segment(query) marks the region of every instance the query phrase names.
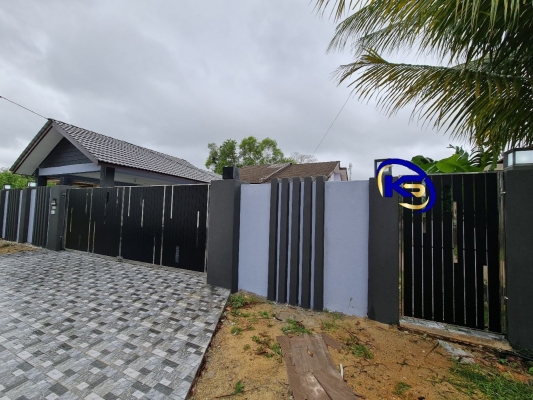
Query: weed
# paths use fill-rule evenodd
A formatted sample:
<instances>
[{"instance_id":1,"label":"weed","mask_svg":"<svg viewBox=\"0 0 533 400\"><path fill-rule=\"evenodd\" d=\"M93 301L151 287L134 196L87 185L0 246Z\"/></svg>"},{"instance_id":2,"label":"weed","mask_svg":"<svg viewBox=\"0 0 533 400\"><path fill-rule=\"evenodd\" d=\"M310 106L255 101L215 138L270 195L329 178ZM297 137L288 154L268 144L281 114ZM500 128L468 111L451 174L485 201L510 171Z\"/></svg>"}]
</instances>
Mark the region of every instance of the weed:
<instances>
[{"instance_id":1,"label":"weed","mask_svg":"<svg viewBox=\"0 0 533 400\"><path fill-rule=\"evenodd\" d=\"M333 312L332 311L331 316L334 321L338 320L342 320L344 319L344 315L341 313L337 312Z\"/></svg>"},{"instance_id":2,"label":"weed","mask_svg":"<svg viewBox=\"0 0 533 400\"><path fill-rule=\"evenodd\" d=\"M490 399L508 399L533 400L533 387L512 378L511 374L502 374L497 371L485 371L477 365L468 365L456 363L451 371L460 379L451 381L455 386L466 391L470 395L477 391L479 391Z\"/></svg>"},{"instance_id":3,"label":"weed","mask_svg":"<svg viewBox=\"0 0 533 400\"><path fill-rule=\"evenodd\" d=\"M282 356L282 352L279 343L276 342L270 346L270 348L274 353L275 354L279 356Z\"/></svg>"},{"instance_id":4,"label":"weed","mask_svg":"<svg viewBox=\"0 0 533 400\"><path fill-rule=\"evenodd\" d=\"M353 344L349 346L350 351L356 356L359 357L363 357L366 359L373 359L374 356L366 346L362 344Z\"/></svg>"},{"instance_id":5,"label":"weed","mask_svg":"<svg viewBox=\"0 0 533 400\"><path fill-rule=\"evenodd\" d=\"M250 313L245 313L241 311L238 309L232 309L231 311L231 315L236 317L240 317L247 318L250 316Z\"/></svg>"},{"instance_id":6,"label":"weed","mask_svg":"<svg viewBox=\"0 0 533 400\"><path fill-rule=\"evenodd\" d=\"M231 330L231 334L234 335L240 335L243 329L241 327L237 326L233 326Z\"/></svg>"},{"instance_id":7,"label":"weed","mask_svg":"<svg viewBox=\"0 0 533 400\"><path fill-rule=\"evenodd\" d=\"M303 334L308 333L306 334L311 334L311 331L304 326L301 322L291 319L287 319L286 321L287 325L281 328L282 332L287 335L292 334L297 334L295 335Z\"/></svg>"},{"instance_id":8,"label":"weed","mask_svg":"<svg viewBox=\"0 0 533 400\"><path fill-rule=\"evenodd\" d=\"M408 384L403 382L398 382L395 387L393 394L400 396L402 395L410 389L412 387Z\"/></svg>"},{"instance_id":9,"label":"weed","mask_svg":"<svg viewBox=\"0 0 533 400\"><path fill-rule=\"evenodd\" d=\"M262 311L258 313L260 318L265 319L269 319L270 317L270 315L268 311Z\"/></svg>"},{"instance_id":10,"label":"weed","mask_svg":"<svg viewBox=\"0 0 533 400\"><path fill-rule=\"evenodd\" d=\"M249 331L255 330L255 329L251 323L247 323L247 325L246 325L244 330Z\"/></svg>"},{"instance_id":11,"label":"weed","mask_svg":"<svg viewBox=\"0 0 533 400\"><path fill-rule=\"evenodd\" d=\"M529 373L529 374L533 375L533 367L530 367L528 371Z\"/></svg>"},{"instance_id":12,"label":"weed","mask_svg":"<svg viewBox=\"0 0 533 400\"><path fill-rule=\"evenodd\" d=\"M243 348L244 351L246 351L250 349L252 347L248 344L246 344Z\"/></svg>"},{"instance_id":13,"label":"weed","mask_svg":"<svg viewBox=\"0 0 533 400\"><path fill-rule=\"evenodd\" d=\"M505 359L499 359L499 363L503 365L507 365L507 360Z\"/></svg>"},{"instance_id":14,"label":"weed","mask_svg":"<svg viewBox=\"0 0 533 400\"><path fill-rule=\"evenodd\" d=\"M233 310L234 309L238 309L258 302L256 298L252 296L246 296L240 293L236 293L231 295L228 301L229 306L231 306Z\"/></svg>"},{"instance_id":15,"label":"weed","mask_svg":"<svg viewBox=\"0 0 533 400\"><path fill-rule=\"evenodd\" d=\"M237 381L235 385L233 394L239 394L244 392L244 388L245 388L244 384L240 381Z\"/></svg>"},{"instance_id":16,"label":"weed","mask_svg":"<svg viewBox=\"0 0 533 400\"><path fill-rule=\"evenodd\" d=\"M331 330L336 330L338 327L334 321L324 321L322 324L322 329L324 330L328 330L333 331Z\"/></svg>"}]
</instances>

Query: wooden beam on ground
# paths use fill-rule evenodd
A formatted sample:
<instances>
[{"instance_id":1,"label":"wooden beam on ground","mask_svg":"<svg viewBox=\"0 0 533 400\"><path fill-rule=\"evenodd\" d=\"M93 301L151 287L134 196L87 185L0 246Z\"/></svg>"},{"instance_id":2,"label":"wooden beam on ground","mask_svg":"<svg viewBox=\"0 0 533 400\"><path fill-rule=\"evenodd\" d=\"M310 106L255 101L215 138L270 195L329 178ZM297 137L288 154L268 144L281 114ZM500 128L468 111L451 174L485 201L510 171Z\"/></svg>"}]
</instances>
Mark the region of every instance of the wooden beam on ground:
<instances>
[{"instance_id":1,"label":"wooden beam on ground","mask_svg":"<svg viewBox=\"0 0 533 400\"><path fill-rule=\"evenodd\" d=\"M282 350L287 370L289 381L295 400L356 400L357 396L353 392L345 383L333 364L322 335L307 335L296 337L278 336L277 340ZM328 345L335 348L341 346L327 334Z\"/></svg>"}]
</instances>

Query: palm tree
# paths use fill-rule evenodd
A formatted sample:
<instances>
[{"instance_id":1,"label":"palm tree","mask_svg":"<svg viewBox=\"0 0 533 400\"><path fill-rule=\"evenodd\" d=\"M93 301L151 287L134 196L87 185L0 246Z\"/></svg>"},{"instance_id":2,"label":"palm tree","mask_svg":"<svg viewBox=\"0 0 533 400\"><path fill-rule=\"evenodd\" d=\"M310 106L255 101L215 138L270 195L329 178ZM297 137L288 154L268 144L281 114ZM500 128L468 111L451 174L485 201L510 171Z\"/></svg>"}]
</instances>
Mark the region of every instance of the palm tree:
<instances>
[{"instance_id":1,"label":"palm tree","mask_svg":"<svg viewBox=\"0 0 533 400\"><path fill-rule=\"evenodd\" d=\"M363 99L376 98L380 109L391 115L408 105L413 105L412 118L422 120L446 131L453 137L466 139L473 145L487 147L496 155L507 147L530 146L533 142L533 0L317 0L317 9L323 14L331 4L331 14L340 22L328 50L341 50L350 45L356 60L349 64L340 66L336 73L339 84L345 81ZM442 66L404 64L389 62L381 55L399 50L417 48L420 54L431 55L441 60Z\"/></svg>"}]
</instances>

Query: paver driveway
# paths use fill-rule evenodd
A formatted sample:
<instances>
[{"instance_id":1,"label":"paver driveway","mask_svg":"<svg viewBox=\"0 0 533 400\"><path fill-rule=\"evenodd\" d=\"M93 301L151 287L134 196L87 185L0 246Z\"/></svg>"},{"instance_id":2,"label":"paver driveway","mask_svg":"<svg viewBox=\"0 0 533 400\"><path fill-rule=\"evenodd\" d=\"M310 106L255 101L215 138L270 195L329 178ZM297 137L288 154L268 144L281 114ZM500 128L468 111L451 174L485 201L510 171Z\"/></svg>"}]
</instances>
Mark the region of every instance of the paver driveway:
<instances>
[{"instance_id":1,"label":"paver driveway","mask_svg":"<svg viewBox=\"0 0 533 400\"><path fill-rule=\"evenodd\" d=\"M181 399L186 397L212 336L228 295L228 290L208 286L204 275L170 268L158 268L121 262L77 252L52 252L41 250L0 256L0 399L135 399Z\"/></svg>"}]
</instances>

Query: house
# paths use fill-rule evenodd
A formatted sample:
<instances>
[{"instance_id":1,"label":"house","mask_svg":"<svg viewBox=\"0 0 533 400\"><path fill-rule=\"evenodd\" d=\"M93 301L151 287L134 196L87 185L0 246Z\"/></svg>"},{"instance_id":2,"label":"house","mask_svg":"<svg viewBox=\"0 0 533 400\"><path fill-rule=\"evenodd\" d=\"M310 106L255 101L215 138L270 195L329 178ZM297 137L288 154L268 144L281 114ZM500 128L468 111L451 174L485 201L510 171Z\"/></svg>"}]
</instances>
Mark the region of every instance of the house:
<instances>
[{"instance_id":1,"label":"house","mask_svg":"<svg viewBox=\"0 0 533 400\"><path fill-rule=\"evenodd\" d=\"M61 184L79 186L100 186L104 187L121 186L185 184L206 183L222 178L218 175L198 168L184 160L62 122L57 120L49 119L11 167L11 171L18 174L35 176L38 186L45 186L49 180L54 180Z\"/></svg>"},{"instance_id":2,"label":"house","mask_svg":"<svg viewBox=\"0 0 533 400\"><path fill-rule=\"evenodd\" d=\"M275 178L289 178L326 176L326 180L333 181L348 181L347 169L340 166L340 161L333 161L331 162L326 162L299 164L286 163L278 164L259 165L247 166L240 168L240 180L252 184L259 184L268 183Z\"/></svg>"}]
</instances>

